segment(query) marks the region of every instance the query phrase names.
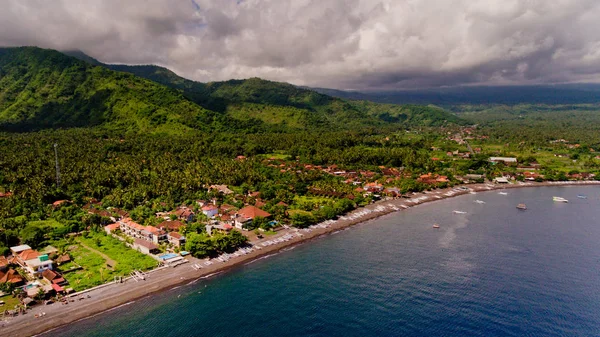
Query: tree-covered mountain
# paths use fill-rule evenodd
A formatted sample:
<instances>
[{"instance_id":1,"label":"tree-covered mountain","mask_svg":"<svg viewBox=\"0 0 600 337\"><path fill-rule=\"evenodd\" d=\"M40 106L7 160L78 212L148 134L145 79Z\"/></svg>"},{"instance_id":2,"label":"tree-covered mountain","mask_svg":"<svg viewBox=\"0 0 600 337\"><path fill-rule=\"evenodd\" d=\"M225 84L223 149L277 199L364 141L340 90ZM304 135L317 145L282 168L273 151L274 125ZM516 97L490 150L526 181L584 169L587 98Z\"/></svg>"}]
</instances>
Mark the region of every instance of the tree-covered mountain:
<instances>
[{"instance_id":1,"label":"tree-covered mountain","mask_svg":"<svg viewBox=\"0 0 600 337\"><path fill-rule=\"evenodd\" d=\"M145 79L125 73L112 71L102 67L95 66L55 51L29 47L0 49L0 127L5 130L24 131L50 128L83 127L102 125L129 130L143 131L148 130L158 131L176 128L180 130L191 129L202 129L215 123L216 114L199 106L188 100L179 92Z\"/></svg>"},{"instance_id":2,"label":"tree-covered mountain","mask_svg":"<svg viewBox=\"0 0 600 337\"><path fill-rule=\"evenodd\" d=\"M338 124L354 127L364 124L374 126L383 123L400 123L410 126L438 126L448 122L459 124L465 123L461 119L437 107L428 106L381 104L359 100L350 101L320 93L312 89L255 78L204 83L192 81L181 77L166 68L153 65L141 65L137 66L105 64L109 69L131 73L182 91L187 98L208 109L220 112L226 112L238 119L258 119L268 124L279 124L285 122L287 126L300 127L304 124L325 126Z\"/></svg>"},{"instance_id":3,"label":"tree-covered mountain","mask_svg":"<svg viewBox=\"0 0 600 337\"><path fill-rule=\"evenodd\" d=\"M66 53L32 47L0 48L0 130L23 131L58 128L100 126L112 129L177 133L194 130L233 130L246 132L327 129L349 129L363 127L441 125L445 123L462 123L461 119L438 108L430 107L384 105L367 102L346 101L288 84L267 81L256 78L221 82L201 83L187 80L164 68L156 66L105 65L81 52L73 51Z\"/></svg>"}]
</instances>

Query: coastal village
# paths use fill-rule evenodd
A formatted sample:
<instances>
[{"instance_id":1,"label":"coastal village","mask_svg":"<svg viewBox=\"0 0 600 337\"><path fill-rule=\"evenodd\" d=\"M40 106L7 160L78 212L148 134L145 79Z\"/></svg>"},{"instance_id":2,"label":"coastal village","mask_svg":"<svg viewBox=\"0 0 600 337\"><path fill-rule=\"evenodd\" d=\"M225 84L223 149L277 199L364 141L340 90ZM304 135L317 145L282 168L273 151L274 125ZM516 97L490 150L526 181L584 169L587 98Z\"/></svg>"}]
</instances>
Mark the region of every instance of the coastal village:
<instances>
[{"instance_id":1,"label":"coastal village","mask_svg":"<svg viewBox=\"0 0 600 337\"><path fill-rule=\"evenodd\" d=\"M336 165L316 165L278 156L261 158L261 164L282 174L327 176L326 183L311 185L302 196L287 191L276 193L220 184L204 185L203 198L172 206L164 202L157 202L140 210L125 210L105 205L100 201L89 197L81 207L71 200L56 200L49 207L50 215L82 209L87 227L65 235L41 234L37 247L24 243L10 247L9 255L0 257L0 302L4 318L26 313L31 307L50 305L68 305L94 289L126 282L143 282L151 272L184 265L195 271L210 270L217 264L260 253L264 249L302 240L314 230L326 231L338 221L352 221L368 215L397 211L428 200L434 200L465 192L454 186L470 184L488 189L549 181L547 165L530 158L504 155L507 151L483 151L480 145L472 148L468 142L478 141L471 136L472 130L466 128L446 138L445 145L431 147L432 161L439 166L430 172L411 172L401 167L380 166L367 169L357 169ZM559 172L558 181L594 181L595 174L571 170L571 172ZM453 167L483 159L488 168L471 170L459 175ZM552 141L552 146L580 151L580 147L563 140ZM60 228L60 222L50 219L41 222L51 228ZM12 191L2 191L0 198L11 198ZM251 160L243 156L238 156L235 161ZM376 209L363 208L377 202ZM450 143L461 148L449 150ZM393 204L380 205L385 202L396 200Z\"/></svg>"}]
</instances>

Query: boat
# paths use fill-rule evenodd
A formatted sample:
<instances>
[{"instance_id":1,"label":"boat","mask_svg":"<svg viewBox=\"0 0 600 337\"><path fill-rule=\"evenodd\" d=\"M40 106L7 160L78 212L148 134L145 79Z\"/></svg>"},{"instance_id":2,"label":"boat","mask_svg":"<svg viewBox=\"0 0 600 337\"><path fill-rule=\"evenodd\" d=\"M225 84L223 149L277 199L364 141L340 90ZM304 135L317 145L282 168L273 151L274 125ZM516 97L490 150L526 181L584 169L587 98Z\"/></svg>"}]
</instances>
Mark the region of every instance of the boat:
<instances>
[{"instance_id":1,"label":"boat","mask_svg":"<svg viewBox=\"0 0 600 337\"><path fill-rule=\"evenodd\" d=\"M568 203L568 200L564 198L555 196L553 196L553 201L560 202Z\"/></svg>"},{"instance_id":2,"label":"boat","mask_svg":"<svg viewBox=\"0 0 600 337\"><path fill-rule=\"evenodd\" d=\"M517 205L516 208L522 210L526 210L527 208L525 204L521 203Z\"/></svg>"},{"instance_id":3,"label":"boat","mask_svg":"<svg viewBox=\"0 0 600 337\"><path fill-rule=\"evenodd\" d=\"M583 195L577 195L578 198L583 199L587 199L587 196Z\"/></svg>"},{"instance_id":4,"label":"boat","mask_svg":"<svg viewBox=\"0 0 600 337\"><path fill-rule=\"evenodd\" d=\"M441 227L437 224L434 224L433 227L434 229L438 229Z\"/></svg>"},{"instance_id":5,"label":"boat","mask_svg":"<svg viewBox=\"0 0 600 337\"><path fill-rule=\"evenodd\" d=\"M506 195L509 193L503 192L498 192L498 194L502 195Z\"/></svg>"},{"instance_id":6,"label":"boat","mask_svg":"<svg viewBox=\"0 0 600 337\"><path fill-rule=\"evenodd\" d=\"M480 200L476 200L473 202L480 204L485 204L485 201Z\"/></svg>"},{"instance_id":7,"label":"boat","mask_svg":"<svg viewBox=\"0 0 600 337\"><path fill-rule=\"evenodd\" d=\"M466 214L466 212L462 211L454 210L453 213L456 214Z\"/></svg>"}]
</instances>

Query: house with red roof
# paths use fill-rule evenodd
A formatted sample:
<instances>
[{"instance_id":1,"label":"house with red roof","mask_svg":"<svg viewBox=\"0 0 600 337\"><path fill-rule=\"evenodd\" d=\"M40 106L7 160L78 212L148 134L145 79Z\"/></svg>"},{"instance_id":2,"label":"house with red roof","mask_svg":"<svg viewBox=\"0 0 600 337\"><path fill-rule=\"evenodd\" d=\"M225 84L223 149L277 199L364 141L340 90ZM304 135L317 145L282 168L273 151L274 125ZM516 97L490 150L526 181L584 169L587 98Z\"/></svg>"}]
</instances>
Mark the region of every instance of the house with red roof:
<instances>
[{"instance_id":1,"label":"house with red roof","mask_svg":"<svg viewBox=\"0 0 600 337\"><path fill-rule=\"evenodd\" d=\"M178 220L167 220L162 222L157 226L158 228L168 232L176 231L177 232L181 228L185 226L186 225L182 222Z\"/></svg>"},{"instance_id":2,"label":"house with red roof","mask_svg":"<svg viewBox=\"0 0 600 337\"><path fill-rule=\"evenodd\" d=\"M143 226L139 224L128 218L119 221L119 227L122 232L127 235L131 237L140 239L158 244L167 240L167 233L163 230L160 229L153 226Z\"/></svg>"},{"instance_id":3,"label":"house with red roof","mask_svg":"<svg viewBox=\"0 0 600 337\"><path fill-rule=\"evenodd\" d=\"M0 271L5 271L7 270L10 263L9 262L7 258L3 256L0 256Z\"/></svg>"},{"instance_id":4,"label":"house with red roof","mask_svg":"<svg viewBox=\"0 0 600 337\"><path fill-rule=\"evenodd\" d=\"M174 246L177 247L182 247L185 243L186 241L185 236L177 232L171 232L167 234L168 241Z\"/></svg>"},{"instance_id":5,"label":"house with red roof","mask_svg":"<svg viewBox=\"0 0 600 337\"><path fill-rule=\"evenodd\" d=\"M171 214L175 214L179 220L182 220L188 222L193 222L195 218L195 214L192 209L186 206L180 206Z\"/></svg>"},{"instance_id":6,"label":"house with red roof","mask_svg":"<svg viewBox=\"0 0 600 337\"><path fill-rule=\"evenodd\" d=\"M16 270L12 269L8 269L6 272L2 271L0 271L0 283L11 283L18 286L24 283L24 279Z\"/></svg>"},{"instance_id":7,"label":"house with red roof","mask_svg":"<svg viewBox=\"0 0 600 337\"><path fill-rule=\"evenodd\" d=\"M67 283L67 282L62 276L62 275L57 272L53 270L46 270L41 273L42 277L52 284L63 285Z\"/></svg>"},{"instance_id":8,"label":"house with red roof","mask_svg":"<svg viewBox=\"0 0 600 337\"><path fill-rule=\"evenodd\" d=\"M240 229L244 229L244 227L251 223L254 219L258 217L267 218L271 216L271 214L255 206L250 205L243 208L236 212L234 219L235 227Z\"/></svg>"},{"instance_id":9,"label":"house with red roof","mask_svg":"<svg viewBox=\"0 0 600 337\"><path fill-rule=\"evenodd\" d=\"M155 244L149 241L143 239L135 238L134 241L133 245L134 249L135 249L145 254L154 254L159 252L159 247Z\"/></svg>"},{"instance_id":10,"label":"house with red roof","mask_svg":"<svg viewBox=\"0 0 600 337\"><path fill-rule=\"evenodd\" d=\"M105 232L108 234L110 234L121 227L120 226L118 223L112 223L114 224L110 224L104 227Z\"/></svg>"},{"instance_id":11,"label":"house with red roof","mask_svg":"<svg viewBox=\"0 0 600 337\"><path fill-rule=\"evenodd\" d=\"M212 204L209 204L202 207L202 213L208 217L208 218L212 218L217 214L219 210L218 207Z\"/></svg>"}]
</instances>

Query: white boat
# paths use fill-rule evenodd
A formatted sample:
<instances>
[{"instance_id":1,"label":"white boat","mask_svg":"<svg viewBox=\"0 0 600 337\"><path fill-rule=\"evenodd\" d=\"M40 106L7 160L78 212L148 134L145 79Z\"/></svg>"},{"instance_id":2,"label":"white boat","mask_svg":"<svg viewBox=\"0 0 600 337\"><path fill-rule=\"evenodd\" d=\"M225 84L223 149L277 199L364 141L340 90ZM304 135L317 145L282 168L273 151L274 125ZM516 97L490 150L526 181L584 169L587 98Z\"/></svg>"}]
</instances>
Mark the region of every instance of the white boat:
<instances>
[{"instance_id":1,"label":"white boat","mask_svg":"<svg viewBox=\"0 0 600 337\"><path fill-rule=\"evenodd\" d=\"M555 196L553 196L553 201L560 202L568 203L568 200L564 198Z\"/></svg>"},{"instance_id":2,"label":"white boat","mask_svg":"<svg viewBox=\"0 0 600 337\"><path fill-rule=\"evenodd\" d=\"M473 202L480 204L485 204L485 201L480 200L476 200Z\"/></svg>"},{"instance_id":3,"label":"white boat","mask_svg":"<svg viewBox=\"0 0 600 337\"><path fill-rule=\"evenodd\" d=\"M587 196L583 195L577 195L578 198L583 199L587 199Z\"/></svg>"},{"instance_id":4,"label":"white boat","mask_svg":"<svg viewBox=\"0 0 600 337\"><path fill-rule=\"evenodd\" d=\"M454 210L453 213L456 214L466 214L466 212L462 211Z\"/></svg>"},{"instance_id":5,"label":"white boat","mask_svg":"<svg viewBox=\"0 0 600 337\"><path fill-rule=\"evenodd\" d=\"M506 195L509 193L503 192L498 192L498 194L502 195Z\"/></svg>"},{"instance_id":6,"label":"white boat","mask_svg":"<svg viewBox=\"0 0 600 337\"><path fill-rule=\"evenodd\" d=\"M441 227L437 224L434 224L433 227L434 229L438 229Z\"/></svg>"},{"instance_id":7,"label":"white boat","mask_svg":"<svg viewBox=\"0 0 600 337\"><path fill-rule=\"evenodd\" d=\"M519 204L515 207L518 209L522 210L526 210L527 208L525 204L521 203L522 204Z\"/></svg>"}]
</instances>

